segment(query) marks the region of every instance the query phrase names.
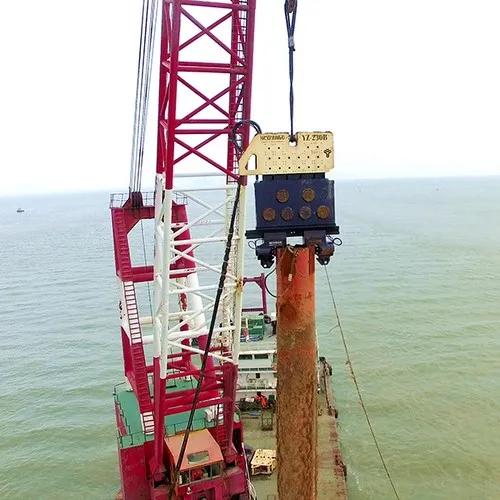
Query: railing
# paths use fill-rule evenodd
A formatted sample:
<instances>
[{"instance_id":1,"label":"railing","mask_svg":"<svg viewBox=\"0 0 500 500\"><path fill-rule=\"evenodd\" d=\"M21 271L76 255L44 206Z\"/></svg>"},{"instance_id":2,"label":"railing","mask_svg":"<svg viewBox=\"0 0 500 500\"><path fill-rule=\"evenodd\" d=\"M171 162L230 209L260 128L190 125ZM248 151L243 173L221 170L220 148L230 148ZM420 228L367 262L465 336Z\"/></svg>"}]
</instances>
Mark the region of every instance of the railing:
<instances>
[{"instance_id":1,"label":"railing","mask_svg":"<svg viewBox=\"0 0 500 500\"><path fill-rule=\"evenodd\" d=\"M242 390L276 390L276 386L274 385L266 384L259 381L257 384L257 382L253 383L248 383L244 385L240 384L239 385L237 389L237 390L241 391Z\"/></svg>"},{"instance_id":2,"label":"railing","mask_svg":"<svg viewBox=\"0 0 500 500\"><path fill-rule=\"evenodd\" d=\"M125 203L129 200L130 195L127 191L126 193L114 193L110 195L110 203L109 208L119 208L123 207ZM154 192L143 192L142 194L143 206L154 206Z\"/></svg>"},{"instance_id":3,"label":"railing","mask_svg":"<svg viewBox=\"0 0 500 500\"><path fill-rule=\"evenodd\" d=\"M117 437L118 444L120 449L125 448L142 445L146 440L151 441L154 437L151 435L146 436L144 432L138 432Z\"/></svg>"},{"instance_id":4,"label":"railing","mask_svg":"<svg viewBox=\"0 0 500 500\"><path fill-rule=\"evenodd\" d=\"M165 433L166 436L171 436L175 435L180 432L185 432L187 425L187 421L171 424L167 423ZM215 423L208 422L204 417L202 418L197 418L193 419L193 424L192 428L193 430L197 428L197 424L201 424L202 428L208 427L212 427Z\"/></svg>"},{"instance_id":5,"label":"railing","mask_svg":"<svg viewBox=\"0 0 500 500\"><path fill-rule=\"evenodd\" d=\"M238 371L241 372L252 372L256 373L263 372L275 372L276 370L271 367L254 367L246 368L238 367Z\"/></svg>"},{"instance_id":6,"label":"railing","mask_svg":"<svg viewBox=\"0 0 500 500\"><path fill-rule=\"evenodd\" d=\"M276 342L263 341L245 342L242 341L240 345L240 352L247 351L276 351Z\"/></svg>"}]
</instances>

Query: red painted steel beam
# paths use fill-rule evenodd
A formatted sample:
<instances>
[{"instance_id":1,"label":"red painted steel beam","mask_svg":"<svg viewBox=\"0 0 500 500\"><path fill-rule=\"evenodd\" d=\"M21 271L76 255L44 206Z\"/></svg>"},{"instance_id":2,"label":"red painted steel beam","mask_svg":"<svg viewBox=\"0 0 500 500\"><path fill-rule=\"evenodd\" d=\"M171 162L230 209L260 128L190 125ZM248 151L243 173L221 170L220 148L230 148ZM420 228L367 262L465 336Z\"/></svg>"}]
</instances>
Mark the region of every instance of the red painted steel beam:
<instances>
[{"instance_id":1,"label":"red painted steel beam","mask_svg":"<svg viewBox=\"0 0 500 500\"><path fill-rule=\"evenodd\" d=\"M221 397L200 402L197 406L197 409L210 407L215 406L221 404L225 405L228 404L232 404L233 401L231 397L227 397L223 396L225 397ZM165 416L186 412L190 411L192 404L187 404L189 405L185 405L172 408L172 407L167 408L165 412Z\"/></svg>"},{"instance_id":2,"label":"red painted steel beam","mask_svg":"<svg viewBox=\"0 0 500 500\"><path fill-rule=\"evenodd\" d=\"M278 477L278 498L285 500L297 499L312 500L316 499L317 466L317 371L316 358L317 354L315 312L315 257L314 248L278 249L277 262L277 443Z\"/></svg>"},{"instance_id":3,"label":"red painted steel beam","mask_svg":"<svg viewBox=\"0 0 500 500\"><path fill-rule=\"evenodd\" d=\"M132 267L133 279L134 283L148 282L153 281L154 277L154 269L152 265L150 266L144 266Z\"/></svg>"},{"instance_id":4,"label":"red painted steel beam","mask_svg":"<svg viewBox=\"0 0 500 500\"><path fill-rule=\"evenodd\" d=\"M177 378L181 378L189 376L198 376L199 374L199 369L197 368L193 368L195 369L184 370L174 373L168 374L167 376L167 380L173 380ZM211 379L214 380L218 380L222 378L222 373L218 372L214 373L215 370L212 370ZM210 374L210 372L206 372L206 376Z\"/></svg>"},{"instance_id":5,"label":"red painted steel beam","mask_svg":"<svg viewBox=\"0 0 500 500\"><path fill-rule=\"evenodd\" d=\"M185 405L192 405L194 397L196 390L193 390L191 393L176 397L178 392L174 393L175 397L168 397L166 401L169 409L173 409ZM202 404L207 401L212 401L218 397L217 392L215 398L214 397L212 392L215 388L215 390L223 389L223 383L213 384L206 390L202 390L200 393L199 398L197 405ZM166 394L169 396L171 394Z\"/></svg>"},{"instance_id":6,"label":"red painted steel beam","mask_svg":"<svg viewBox=\"0 0 500 500\"><path fill-rule=\"evenodd\" d=\"M237 168L237 152L229 138L233 125L240 120L249 120L252 76L254 21L256 0L239 0L213 2L204 0L163 0L161 4L162 18L159 89L157 153L156 173L165 175L165 188L170 191L174 186L174 171L191 171L193 159L211 170L217 169L225 174L229 182L240 180ZM155 364L153 371L155 383L155 457L154 466L159 470L162 457L164 415L190 410L186 407L172 409L166 400L165 389L159 381L159 370ZM232 429L234 390L225 381L224 388L222 402L231 407L227 424ZM196 268L191 261L188 266L179 264L172 271L171 277L189 276L187 267ZM222 137L228 142L219 156L214 152L213 141ZM249 142L249 128L246 124L241 130L243 149ZM195 94L199 99L186 99L178 106L178 101L186 91ZM210 46L215 46L217 50L213 52L213 60L206 61L204 55L211 53ZM201 336L198 341L200 349L204 349L207 339ZM198 407L216 404L212 399L209 403L201 402ZM193 53L200 54L200 60L191 60ZM194 25L199 31L194 34L190 31ZM182 238L189 239L189 234L185 233ZM211 383L209 371L206 382ZM216 85L209 75L216 79ZM211 19L206 26L206 19Z\"/></svg>"},{"instance_id":7,"label":"red painted steel beam","mask_svg":"<svg viewBox=\"0 0 500 500\"><path fill-rule=\"evenodd\" d=\"M168 354L167 357L169 361L168 364L169 368L175 370L180 370L185 369L185 365L178 364L180 363L172 360L177 359L181 359L188 358L194 356L199 356L199 354L195 352L185 350L181 352ZM214 352L220 354L220 347L213 347L209 349L209 352ZM166 379L175 378L173 375L184 377L185 375L183 372L178 374L168 375ZM146 368L148 373L152 373L154 370L154 366L149 364ZM216 369L220 369L220 367L216 367Z\"/></svg>"},{"instance_id":8,"label":"red painted steel beam","mask_svg":"<svg viewBox=\"0 0 500 500\"><path fill-rule=\"evenodd\" d=\"M184 151L182 157L176 157L174 151L176 143L183 146L213 167L224 170L235 171L236 152L233 145L228 141L228 147L231 153L226 166L200 151L206 144L193 147L185 143L180 143L177 136L188 132L179 128L183 125L193 126L201 119L196 115L209 108L217 112L212 119L203 118L203 124L223 125L222 129L205 127L203 132L209 130L216 135L227 135L236 121L250 119L251 91L253 60L253 47L255 0L226 2L209 2L198 0L180 1L164 1L161 57L159 113L158 118L158 149L157 172L167 172L167 190L173 186L173 166L188 156ZM218 55L216 60L208 61L188 61L182 58L183 50L206 38L207 46L212 44L224 49L222 55ZM203 89L203 80L191 78L191 74L180 76L180 72L221 74L226 73L230 74L229 82L214 95L210 95ZM184 115L184 118L177 117L177 95L182 86L187 88L203 100ZM207 26L204 25L203 9L184 9L187 5L210 8L212 13L220 9L220 17ZM180 35L183 23L196 26L200 31L180 44ZM219 36L219 32L229 21L231 25L231 43L229 44ZM249 130L246 125L242 130L243 136L243 148L249 143ZM229 106L223 106L215 102L229 92ZM192 135L203 133L195 127L190 129ZM221 116L227 117L227 121L221 121ZM211 88L210 82L206 88Z\"/></svg>"},{"instance_id":9,"label":"red painted steel beam","mask_svg":"<svg viewBox=\"0 0 500 500\"><path fill-rule=\"evenodd\" d=\"M263 272L260 276L252 277L247 277L243 278L243 284L250 283L256 283L261 290L261 294L262 306L260 307L255 307L243 308L243 312L256 312L261 311L266 315L268 311L267 304L266 277L266 276Z\"/></svg>"},{"instance_id":10,"label":"red painted steel beam","mask_svg":"<svg viewBox=\"0 0 500 500\"><path fill-rule=\"evenodd\" d=\"M206 0L183 0L183 5L188 5L208 7L212 8L231 9L234 11L244 11L248 10L248 6L245 4L243 4L237 0L230 3L218 2L213 2ZM166 4L170 4L174 3L178 0L165 0Z\"/></svg>"}]
</instances>

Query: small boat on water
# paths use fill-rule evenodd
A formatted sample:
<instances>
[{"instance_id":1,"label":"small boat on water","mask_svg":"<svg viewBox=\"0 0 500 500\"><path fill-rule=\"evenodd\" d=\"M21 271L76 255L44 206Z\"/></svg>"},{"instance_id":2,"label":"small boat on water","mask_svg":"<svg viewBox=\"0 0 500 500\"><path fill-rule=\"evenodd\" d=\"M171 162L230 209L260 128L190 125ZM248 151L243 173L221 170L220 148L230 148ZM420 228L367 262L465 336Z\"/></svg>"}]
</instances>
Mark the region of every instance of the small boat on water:
<instances>
[{"instance_id":1,"label":"small boat on water","mask_svg":"<svg viewBox=\"0 0 500 500\"><path fill-rule=\"evenodd\" d=\"M17 213L23 213L24 211L24 209L20 208L18 208L17 211Z\"/></svg>"}]
</instances>

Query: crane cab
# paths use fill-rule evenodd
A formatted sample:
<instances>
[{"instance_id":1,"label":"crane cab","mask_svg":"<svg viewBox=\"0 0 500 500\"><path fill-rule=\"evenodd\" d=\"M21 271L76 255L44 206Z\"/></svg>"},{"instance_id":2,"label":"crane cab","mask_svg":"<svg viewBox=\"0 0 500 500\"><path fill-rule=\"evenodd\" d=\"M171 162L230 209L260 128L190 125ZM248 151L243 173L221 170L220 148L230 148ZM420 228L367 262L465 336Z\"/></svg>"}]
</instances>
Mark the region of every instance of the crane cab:
<instances>
[{"instance_id":1,"label":"crane cab","mask_svg":"<svg viewBox=\"0 0 500 500\"><path fill-rule=\"evenodd\" d=\"M222 500L224 491L223 485L224 459L219 445L207 429L202 429L190 433L186 449L182 459L179 478L174 498L178 500ZM170 477L173 477L175 466L178 461L184 437L184 433L164 438L170 466Z\"/></svg>"}]
</instances>

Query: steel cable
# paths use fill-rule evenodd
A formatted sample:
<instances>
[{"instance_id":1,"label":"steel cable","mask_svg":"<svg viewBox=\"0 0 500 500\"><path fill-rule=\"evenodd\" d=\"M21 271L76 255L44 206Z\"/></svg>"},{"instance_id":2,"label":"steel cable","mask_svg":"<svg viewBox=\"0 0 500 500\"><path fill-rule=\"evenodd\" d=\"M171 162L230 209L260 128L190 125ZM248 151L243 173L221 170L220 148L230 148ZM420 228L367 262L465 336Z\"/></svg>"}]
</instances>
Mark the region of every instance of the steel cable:
<instances>
[{"instance_id":1,"label":"steel cable","mask_svg":"<svg viewBox=\"0 0 500 500\"><path fill-rule=\"evenodd\" d=\"M295 44L294 37L297 7L297 0L285 0L284 8L287 32L288 39L289 59L289 72L290 86L289 93L290 115L290 140L295 142L294 123L294 91L293 87L294 67L294 58Z\"/></svg>"},{"instance_id":2,"label":"steel cable","mask_svg":"<svg viewBox=\"0 0 500 500\"><path fill-rule=\"evenodd\" d=\"M129 188L130 192L139 192L141 188L142 172L147 119L148 112L149 96L156 27L156 22L158 6L158 0L143 0L141 26L140 43L137 67L137 78L136 85L134 118L131 163Z\"/></svg>"},{"instance_id":3,"label":"steel cable","mask_svg":"<svg viewBox=\"0 0 500 500\"><path fill-rule=\"evenodd\" d=\"M331 297L337 321L337 325L334 326L334 328L338 326L346 355L346 361L349 368L350 374L355 386L360 404L362 408L371 434L376 448L386 475L394 493L395 497L399 500L400 498L387 466L377 439L370 419L356 378L353 366L351 361L347 344L338 311L337 306L326 265L324 268Z\"/></svg>"}]
</instances>

